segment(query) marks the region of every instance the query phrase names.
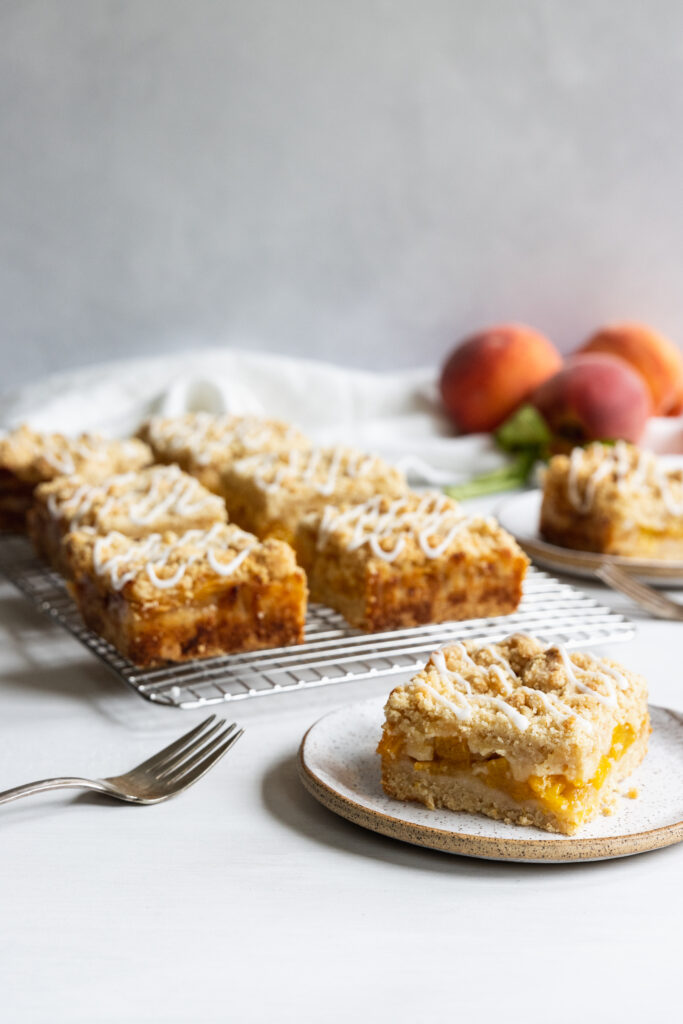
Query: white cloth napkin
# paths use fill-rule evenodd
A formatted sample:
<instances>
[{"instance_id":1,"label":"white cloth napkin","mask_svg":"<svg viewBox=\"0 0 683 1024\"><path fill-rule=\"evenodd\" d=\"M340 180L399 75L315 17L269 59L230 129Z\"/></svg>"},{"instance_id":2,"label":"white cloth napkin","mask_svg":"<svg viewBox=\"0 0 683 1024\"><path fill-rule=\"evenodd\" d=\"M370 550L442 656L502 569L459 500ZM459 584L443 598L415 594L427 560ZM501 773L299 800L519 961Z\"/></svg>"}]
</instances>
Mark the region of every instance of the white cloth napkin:
<instances>
[{"instance_id":1,"label":"white cloth napkin","mask_svg":"<svg viewBox=\"0 0 683 1024\"><path fill-rule=\"evenodd\" d=\"M437 485L465 480L501 465L505 460L487 434L457 437L439 402L434 368L382 373L372 373L312 361L238 350L202 350L182 355L131 360L100 365L46 378L4 397L0 406L0 425L6 429L27 421L37 429L75 433L84 430L122 436L134 432L142 420L150 414L175 414L196 410L262 415L291 421L320 443L342 442L376 452L405 469L413 482ZM683 452L683 418L651 419L643 444L659 451Z\"/></svg>"}]
</instances>

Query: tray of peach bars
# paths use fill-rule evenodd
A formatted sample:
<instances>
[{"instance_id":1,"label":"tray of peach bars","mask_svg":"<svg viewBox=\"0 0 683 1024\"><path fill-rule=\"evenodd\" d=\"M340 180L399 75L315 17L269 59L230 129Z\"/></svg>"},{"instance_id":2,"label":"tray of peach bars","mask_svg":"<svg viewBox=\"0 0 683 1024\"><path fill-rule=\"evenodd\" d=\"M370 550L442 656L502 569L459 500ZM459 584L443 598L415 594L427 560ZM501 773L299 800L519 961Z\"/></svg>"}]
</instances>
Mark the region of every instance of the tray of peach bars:
<instances>
[{"instance_id":1,"label":"tray of peach bars","mask_svg":"<svg viewBox=\"0 0 683 1024\"><path fill-rule=\"evenodd\" d=\"M517 542L490 517L472 516L443 493L411 491L402 473L376 456L343 446L317 447L288 423L255 418L196 413L147 421L133 440L106 440L93 435L72 438L20 428L0 439L0 570L33 603L69 631L142 696L157 703L184 708L415 670L438 645L470 637L493 641L519 631L573 647L630 638L633 625L588 596L531 567Z\"/></svg>"}]
</instances>

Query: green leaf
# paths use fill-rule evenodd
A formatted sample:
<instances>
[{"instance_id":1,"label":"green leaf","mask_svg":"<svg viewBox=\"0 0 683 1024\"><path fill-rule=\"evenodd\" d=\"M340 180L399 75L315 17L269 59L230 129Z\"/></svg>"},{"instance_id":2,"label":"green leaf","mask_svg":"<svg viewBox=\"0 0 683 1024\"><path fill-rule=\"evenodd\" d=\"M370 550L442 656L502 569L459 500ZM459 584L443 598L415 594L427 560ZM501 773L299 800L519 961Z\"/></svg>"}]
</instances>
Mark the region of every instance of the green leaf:
<instances>
[{"instance_id":1,"label":"green leaf","mask_svg":"<svg viewBox=\"0 0 683 1024\"><path fill-rule=\"evenodd\" d=\"M443 489L447 495L458 500L464 500L515 489L522 487L526 484L536 459L535 454L530 452L522 452L505 466L481 475L461 484L449 486Z\"/></svg>"},{"instance_id":2,"label":"green leaf","mask_svg":"<svg viewBox=\"0 0 683 1024\"><path fill-rule=\"evenodd\" d=\"M553 437L544 419L535 407L527 404L522 406L498 428L494 436L499 446L504 450L510 452L517 452L533 448L537 452L539 457L547 450Z\"/></svg>"}]
</instances>

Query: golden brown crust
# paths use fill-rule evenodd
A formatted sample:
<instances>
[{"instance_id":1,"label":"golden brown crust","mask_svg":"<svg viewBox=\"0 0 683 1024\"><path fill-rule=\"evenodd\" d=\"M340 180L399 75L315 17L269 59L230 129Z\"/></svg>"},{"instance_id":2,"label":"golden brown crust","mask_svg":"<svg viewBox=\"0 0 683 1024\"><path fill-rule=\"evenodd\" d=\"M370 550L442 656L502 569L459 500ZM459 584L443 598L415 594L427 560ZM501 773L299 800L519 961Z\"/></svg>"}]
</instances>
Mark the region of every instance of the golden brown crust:
<instances>
[{"instance_id":1,"label":"golden brown crust","mask_svg":"<svg viewBox=\"0 0 683 1024\"><path fill-rule=\"evenodd\" d=\"M465 517L457 503L441 495L409 493L396 501L379 497L363 505L339 508L328 506L322 514L307 515L301 522L296 537L297 558L308 573L312 599L336 608L352 625L371 631L419 625L423 623L509 614L519 605L528 560L514 540L491 519Z\"/></svg>"},{"instance_id":2,"label":"golden brown crust","mask_svg":"<svg viewBox=\"0 0 683 1024\"><path fill-rule=\"evenodd\" d=\"M303 571L297 570L283 579L262 582L248 581L225 587L200 600L182 606L160 607L152 603L144 605L130 603L123 594L105 594L87 577L76 578L70 588L86 625L109 642L125 657L139 667L151 668L169 662L178 662L233 653L275 648L303 643L306 608L306 585Z\"/></svg>"},{"instance_id":3,"label":"golden brown crust","mask_svg":"<svg viewBox=\"0 0 683 1024\"><path fill-rule=\"evenodd\" d=\"M172 661L302 643L307 595L305 574L296 564L293 550L274 539L263 543L233 525L216 525L209 531L189 531L180 537L172 533L135 540L116 533L100 536L83 529L68 535L65 542L73 593L86 624L108 640L135 664L146 666Z\"/></svg>"}]
</instances>

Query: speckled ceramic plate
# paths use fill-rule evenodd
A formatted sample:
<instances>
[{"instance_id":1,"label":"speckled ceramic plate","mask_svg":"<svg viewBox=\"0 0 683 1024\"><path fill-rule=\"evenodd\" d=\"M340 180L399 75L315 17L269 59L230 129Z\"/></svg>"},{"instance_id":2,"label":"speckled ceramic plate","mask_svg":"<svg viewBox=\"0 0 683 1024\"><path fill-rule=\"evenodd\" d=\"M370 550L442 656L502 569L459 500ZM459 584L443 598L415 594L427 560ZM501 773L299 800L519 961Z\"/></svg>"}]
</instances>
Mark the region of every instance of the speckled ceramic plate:
<instances>
[{"instance_id":1,"label":"speckled ceramic plate","mask_svg":"<svg viewBox=\"0 0 683 1024\"><path fill-rule=\"evenodd\" d=\"M625 569L648 583L661 586L683 586L683 562L664 560L631 558L578 551L552 544L542 539L538 528L542 496L540 489L518 494L504 501L496 510L496 515L501 525L512 534L529 555L539 564L552 569L584 577L593 577L596 569L608 562Z\"/></svg>"},{"instance_id":2,"label":"speckled ceramic plate","mask_svg":"<svg viewBox=\"0 0 683 1024\"><path fill-rule=\"evenodd\" d=\"M649 753L637 772L623 785L625 790L635 786L641 794L637 800L621 799L616 813L589 823L578 836L564 837L535 828L510 825L480 815L444 810L430 810L420 804L394 800L386 796L381 788L379 756L374 752L382 729L384 697L344 707L320 719L305 735L300 748L300 776L307 789L327 808L360 826L405 842L451 853L487 859L538 862L591 861L627 856L683 841L683 715L663 708L651 707L653 729Z\"/></svg>"}]
</instances>

